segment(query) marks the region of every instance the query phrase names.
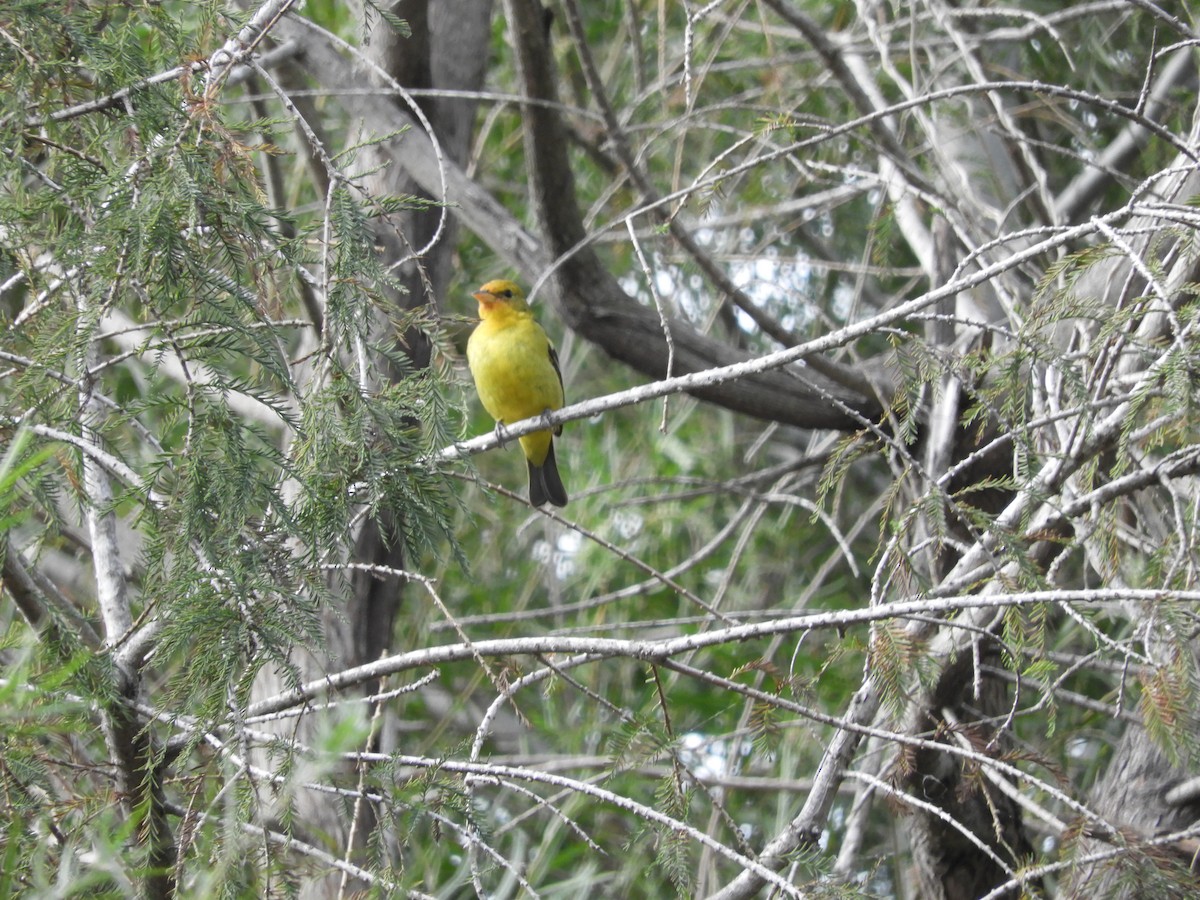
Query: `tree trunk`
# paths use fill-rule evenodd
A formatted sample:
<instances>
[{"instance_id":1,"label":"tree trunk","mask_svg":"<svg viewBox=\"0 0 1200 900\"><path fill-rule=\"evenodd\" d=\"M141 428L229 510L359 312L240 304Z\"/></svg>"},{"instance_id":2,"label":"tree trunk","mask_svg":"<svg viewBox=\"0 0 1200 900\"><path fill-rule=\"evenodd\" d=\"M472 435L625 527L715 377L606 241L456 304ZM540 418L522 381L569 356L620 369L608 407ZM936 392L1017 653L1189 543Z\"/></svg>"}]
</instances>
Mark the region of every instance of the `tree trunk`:
<instances>
[{"instance_id":1,"label":"tree trunk","mask_svg":"<svg viewBox=\"0 0 1200 900\"><path fill-rule=\"evenodd\" d=\"M1089 805L1104 823L1084 826L1072 854L1076 862L1067 881L1063 897L1103 897L1118 900L1171 900L1179 896L1180 880L1200 882L1195 876L1200 845L1195 837L1148 845L1142 843L1193 827L1200 817L1200 788L1186 781L1194 777L1195 769L1179 761L1173 762L1143 725L1129 725L1116 745L1111 759L1091 792ZM1112 859L1091 859L1121 847L1133 850ZM1177 746L1178 756L1186 760L1189 748Z\"/></svg>"},{"instance_id":2,"label":"tree trunk","mask_svg":"<svg viewBox=\"0 0 1200 900\"><path fill-rule=\"evenodd\" d=\"M961 757L923 749L912 754L905 784L911 796L938 809L940 814L920 810L912 819L911 837L916 871L924 900L974 900L1010 878L1000 863L982 850L981 843L1011 869L1016 869L1033 851L1023 831L1020 808L979 770ZM972 698L974 660L970 654L962 654L946 669L915 732L943 735L939 740L949 743L965 737L973 750L995 758L1007 748L1008 741L995 741L995 731L984 722L1001 720L1011 704L1007 682L986 675L981 681L981 697ZM998 663L998 651L981 652L980 664Z\"/></svg>"},{"instance_id":3,"label":"tree trunk","mask_svg":"<svg viewBox=\"0 0 1200 900\"><path fill-rule=\"evenodd\" d=\"M360 9L360 19L374 23L364 40L364 56L403 88L478 91L482 85L490 34L490 2L451 0L431 4L424 0L405 0L391 11L409 24L411 35L404 38L376 14ZM295 661L305 679L378 659L385 651L394 650L395 623L403 600L403 581L385 573L406 567L402 535L404 510L390 510L378 522L367 518L357 536L350 561L358 566L348 577L334 576L330 585L334 595L346 596L345 607L323 610L326 647ZM375 340L384 345L398 343L406 360L397 367L381 356L371 361L378 384L407 377L429 366L431 344L425 329L435 319L451 278L457 230L454 220L440 205L427 209L409 210L376 222L376 239L385 265L392 267L399 287L384 289L400 315L425 310L425 319L394 336L391 316L381 314L373 326ZM312 841L349 849L352 860L364 851L377 819L369 804L358 805L353 823L342 804L330 803L327 795L301 793L296 797L297 818ZM469 149L477 103L467 98L416 98L448 161L463 163ZM439 204L447 198L427 195L405 171L389 164L388 150L373 146L363 151L366 187L373 196L423 195ZM393 95L394 120L361 122L363 138L370 138L400 127L409 120L411 111L402 98ZM305 881L300 895L308 900L339 896L343 875L334 873ZM268 673L256 684L256 696L267 696L283 688L278 673ZM367 750L394 749L386 717ZM345 888L353 894L368 886L350 879ZM305 73L319 83L328 74L311 68ZM391 85L387 78L370 79L385 92ZM317 717L305 717L300 729L313 729ZM364 696L374 694L376 685L365 685Z\"/></svg>"}]
</instances>

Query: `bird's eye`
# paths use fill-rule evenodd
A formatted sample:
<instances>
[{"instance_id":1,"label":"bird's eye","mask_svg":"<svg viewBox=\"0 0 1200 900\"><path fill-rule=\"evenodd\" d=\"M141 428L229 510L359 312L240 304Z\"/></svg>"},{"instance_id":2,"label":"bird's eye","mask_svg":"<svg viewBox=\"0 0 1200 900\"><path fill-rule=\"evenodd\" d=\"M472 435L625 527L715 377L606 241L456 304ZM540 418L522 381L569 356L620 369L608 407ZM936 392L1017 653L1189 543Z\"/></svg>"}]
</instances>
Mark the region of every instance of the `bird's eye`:
<instances>
[{"instance_id":1,"label":"bird's eye","mask_svg":"<svg viewBox=\"0 0 1200 900\"><path fill-rule=\"evenodd\" d=\"M507 289L502 292L502 295L506 298L511 299L513 295L511 289Z\"/></svg>"}]
</instances>

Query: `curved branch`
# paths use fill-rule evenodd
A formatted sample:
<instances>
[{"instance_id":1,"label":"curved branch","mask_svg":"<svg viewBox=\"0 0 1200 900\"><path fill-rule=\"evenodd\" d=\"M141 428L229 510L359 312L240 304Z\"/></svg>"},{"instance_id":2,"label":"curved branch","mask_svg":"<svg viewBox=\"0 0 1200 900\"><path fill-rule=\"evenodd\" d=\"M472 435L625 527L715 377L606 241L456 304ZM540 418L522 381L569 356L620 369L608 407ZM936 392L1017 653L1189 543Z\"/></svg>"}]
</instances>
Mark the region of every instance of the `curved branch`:
<instances>
[{"instance_id":1,"label":"curved branch","mask_svg":"<svg viewBox=\"0 0 1200 900\"><path fill-rule=\"evenodd\" d=\"M571 328L632 368L657 379L665 376L668 347L656 310L640 305L623 291L592 249L576 200L574 180L567 156L567 133L557 109L557 74L553 68L540 5L529 0L508 0L506 6L516 51L516 61L526 101L522 108L526 159L533 205L546 244L555 261L551 279L557 307ZM858 419L830 402L831 396L860 416L874 417L881 410L875 399L844 388L813 373L789 371L761 374L735 382L690 390L695 396L756 417L804 427L858 428ZM750 356L706 335L680 319L668 320L675 353L672 374L687 374L746 360Z\"/></svg>"}]
</instances>

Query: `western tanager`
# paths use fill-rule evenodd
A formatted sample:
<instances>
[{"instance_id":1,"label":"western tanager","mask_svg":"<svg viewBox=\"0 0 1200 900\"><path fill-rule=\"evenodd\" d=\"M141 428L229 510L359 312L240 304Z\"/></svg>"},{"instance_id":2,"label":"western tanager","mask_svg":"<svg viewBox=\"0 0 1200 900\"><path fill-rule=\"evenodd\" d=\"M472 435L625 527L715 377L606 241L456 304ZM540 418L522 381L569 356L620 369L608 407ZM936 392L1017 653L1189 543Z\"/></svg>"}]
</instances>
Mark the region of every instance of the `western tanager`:
<instances>
[{"instance_id":1,"label":"western tanager","mask_svg":"<svg viewBox=\"0 0 1200 900\"><path fill-rule=\"evenodd\" d=\"M501 427L564 406L563 385L556 352L545 333L535 320L518 285L508 280L492 280L473 294L478 303L480 323L471 334L467 347L467 357L478 395L485 409ZM568 498L557 468L552 435L561 433L561 425L551 430L538 431L518 438L528 464L530 503L536 507L548 502L559 507L565 506Z\"/></svg>"}]
</instances>

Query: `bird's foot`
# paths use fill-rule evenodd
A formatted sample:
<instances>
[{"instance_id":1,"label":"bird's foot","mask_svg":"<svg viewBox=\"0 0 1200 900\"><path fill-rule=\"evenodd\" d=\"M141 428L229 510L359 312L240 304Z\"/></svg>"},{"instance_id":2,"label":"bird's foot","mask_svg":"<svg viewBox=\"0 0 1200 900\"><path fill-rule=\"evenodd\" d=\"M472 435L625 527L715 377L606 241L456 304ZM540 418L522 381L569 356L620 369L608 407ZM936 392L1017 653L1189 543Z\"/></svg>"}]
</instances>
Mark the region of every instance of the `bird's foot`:
<instances>
[{"instance_id":1,"label":"bird's foot","mask_svg":"<svg viewBox=\"0 0 1200 900\"><path fill-rule=\"evenodd\" d=\"M500 448L505 448L506 444L509 439L508 432L503 422L497 421L495 425L494 433Z\"/></svg>"}]
</instances>

